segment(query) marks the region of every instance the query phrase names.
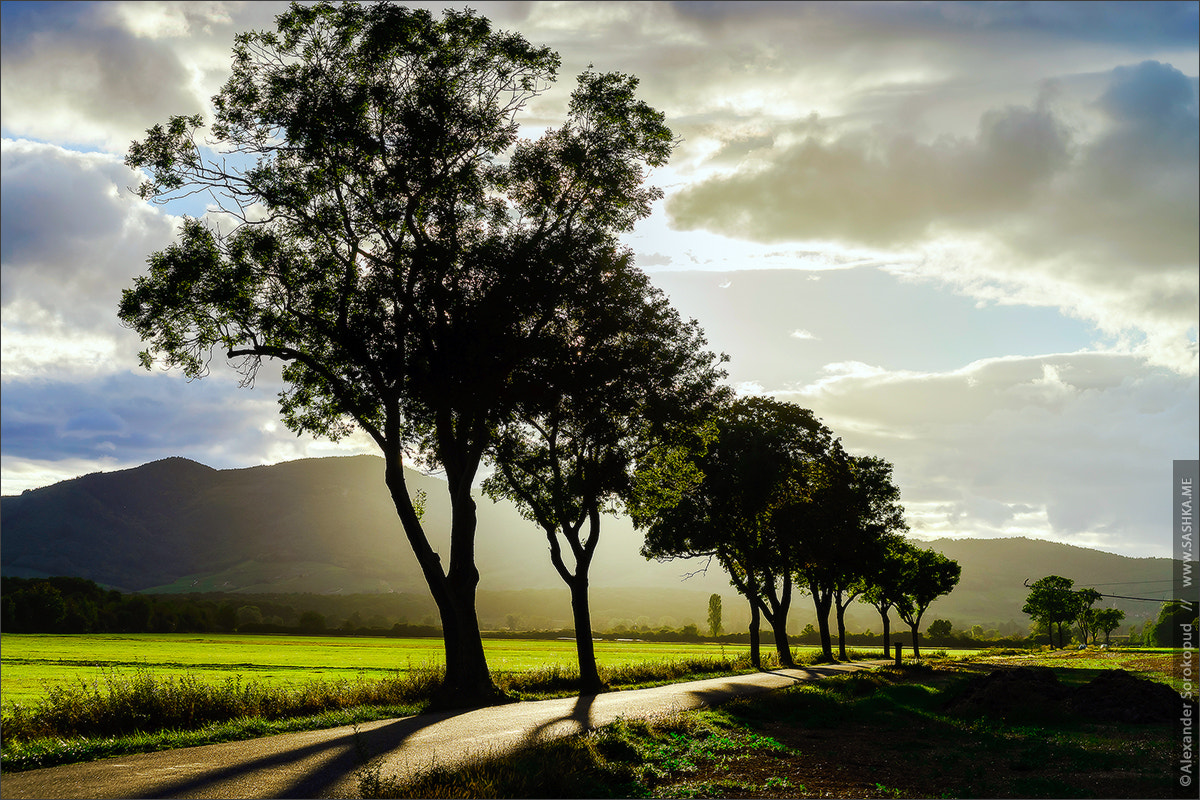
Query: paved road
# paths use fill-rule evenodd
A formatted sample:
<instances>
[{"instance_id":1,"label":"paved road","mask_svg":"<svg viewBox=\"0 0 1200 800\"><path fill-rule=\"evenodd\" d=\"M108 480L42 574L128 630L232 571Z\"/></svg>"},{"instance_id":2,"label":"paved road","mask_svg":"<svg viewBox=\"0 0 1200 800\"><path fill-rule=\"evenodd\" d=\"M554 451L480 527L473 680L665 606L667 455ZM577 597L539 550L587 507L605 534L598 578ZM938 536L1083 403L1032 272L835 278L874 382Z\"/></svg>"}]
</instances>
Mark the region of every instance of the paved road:
<instances>
[{"instance_id":1,"label":"paved road","mask_svg":"<svg viewBox=\"0 0 1200 800\"><path fill-rule=\"evenodd\" d=\"M541 739L570 734L607 724L621 717L645 717L713 705L738 696L772 690L803 681L874 666L883 662L861 662L803 669L782 670L574 698L528 702L457 712L449 711L343 727L106 759L89 763L60 766L0 776L0 798L332 798L359 797L356 774L368 759L380 759L382 776L398 775L436 763L446 766L468 756L498 752Z\"/></svg>"}]
</instances>

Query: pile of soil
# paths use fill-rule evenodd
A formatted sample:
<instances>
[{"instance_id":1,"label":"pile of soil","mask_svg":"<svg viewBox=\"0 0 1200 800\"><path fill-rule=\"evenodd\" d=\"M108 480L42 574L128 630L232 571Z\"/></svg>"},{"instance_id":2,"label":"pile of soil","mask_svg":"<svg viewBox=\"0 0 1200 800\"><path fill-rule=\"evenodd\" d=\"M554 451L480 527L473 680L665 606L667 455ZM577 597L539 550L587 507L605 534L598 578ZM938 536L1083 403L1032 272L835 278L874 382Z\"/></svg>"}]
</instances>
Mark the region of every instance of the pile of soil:
<instances>
[{"instance_id":1,"label":"pile of soil","mask_svg":"<svg viewBox=\"0 0 1200 800\"><path fill-rule=\"evenodd\" d=\"M1165 684L1142 678L1120 669L1106 670L1088 683L1076 689L1063 685L1049 668L1022 667L1009 670L998 670L971 680L960 694L947 703L946 711L969 716L986 716L1003 719L1038 718L1068 714L1103 722L1138 723L1162 723L1174 721L1180 714L1181 696Z\"/></svg>"},{"instance_id":2,"label":"pile of soil","mask_svg":"<svg viewBox=\"0 0 1200 800\"><path fill-rule=\"evenodd\" d=\"M1124 670L1116 669L1103 672L1087 684L1078 688L1070 699L1069 705L1075 713L1098 721L1132 723L1155 723L1175 721L1180 715L1182 700L1180 694L1164 684L1141 678Z\"/></svg>"},{"instance_id":3,"label":"pile of soil","mask_svg":"<svg viewBox=\"0 0 1200 800\"><path fill-rule=\"evenodd\" d=\"M1015 669L997 670L971 680L962 691L947 704L946 710L968 716L987 716L1005 719L1063 713L1071 693L1069 688L1062 685L1052 670L1041 667L1020 667Z\"/></svg>"}]
</instances>

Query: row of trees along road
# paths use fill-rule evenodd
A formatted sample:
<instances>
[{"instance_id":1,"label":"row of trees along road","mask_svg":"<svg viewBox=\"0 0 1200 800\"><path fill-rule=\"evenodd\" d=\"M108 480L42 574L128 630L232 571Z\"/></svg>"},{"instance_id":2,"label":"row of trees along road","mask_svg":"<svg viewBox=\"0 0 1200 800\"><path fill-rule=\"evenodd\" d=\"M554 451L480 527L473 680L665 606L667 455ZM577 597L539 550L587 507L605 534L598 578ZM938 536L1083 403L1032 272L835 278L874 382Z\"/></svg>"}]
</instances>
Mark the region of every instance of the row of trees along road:
<instances>
[{"instance_id":1,"label":"row of trees along road","mask_svg":"<svg viewBox=\"0 0 1200 800\"><path fill-rule=\"evenodd\" d=\"M750 605L751 660L760 665L759 633L761 617L769 623L781 664L792 665L786 622L796 588L808 593L814 602L824 658L833 659L829 616L835 607L841 658L846 659L844 613L850 602L860 597L881 612L886 649L891 609L912 628L915 651L919 657L918 631L922 617L934 599L950 591L959 580L960 566L935 551L918 549L901 536L907 529L889 464L881 458L847 455L834 435L805 408L763 397L748 397L725 403L710 420L706 435L692 440L691 447L665 447L650 454L639 464L637 501L631 510L635 523L646 530L643 556L663 559L706 557L717 561Z\"/></svg>"},{"instance_id":2,"label":"row of trees along road","mask_svg":"<svg viewBox=\"0 0 1200 800\"><path fill-rule=\"evenodd\" d=\"M157 203L206 192L223 210L205 220L185 219L176 243L150 256L148 269L122 297L118 316L148 344L140 359L202 378L214 352L222 352L250 385L267 358L282 362L281 418L291 430L336 440L360 428L384 454L386 485L442 619L446 656L444 703L485 703L498 694L487 668L476 613L476 508L470 489L484 463L495 466L487 492L513 499L546 533L552 560L571 590L584 686L595 686L586 585L603 513L624 506L634 513L650 462L662 487L687 485L711 417L730 403L720 357L708 351L697 323L682 320L617 242L663 193L645 184L647 169L665 164L675 143L662 114L636 98L636 77L590 70L580 75L561 125L532 140L518 138L518 117L556 78L559 56L468 11L445 10L441 17L384 3L291 5L274 30L242 33L234 41L231 77L216 96L208 133L202 115L172 117L131 146L125 163L146 175L139 194ZM847 587L843 556L825 555L781 572L767 559L769 531L815 530L825 521L813 515L787 524L756 515L752 525L764 544L732 576L755 597L768 597L765 580L803 575L824 597ZM444 471L452 509L448 560L434 550L422 524L422 504L405 483L406 463ZM852 491L822 473L789 479L794 492ZM829 538L853 544L863 537L841 519ZM822 430L809 414L800 422L806 436ZM789 514L833 513L792 503ZM775 620L788 600L766 605Z\"/></svg>"}]
</instances>

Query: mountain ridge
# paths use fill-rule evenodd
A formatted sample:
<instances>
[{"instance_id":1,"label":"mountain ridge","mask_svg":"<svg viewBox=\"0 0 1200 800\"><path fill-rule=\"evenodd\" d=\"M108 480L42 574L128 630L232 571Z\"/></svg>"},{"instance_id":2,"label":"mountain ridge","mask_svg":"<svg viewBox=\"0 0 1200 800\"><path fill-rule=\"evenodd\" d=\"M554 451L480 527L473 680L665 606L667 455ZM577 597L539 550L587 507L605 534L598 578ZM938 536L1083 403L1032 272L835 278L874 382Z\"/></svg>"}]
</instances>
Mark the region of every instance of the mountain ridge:
<instances>
[{"instance_id":1,"label":"mountain ridge","mask_svg":"<svg viewBox=\"0 0 1200 800\"><path fill-rule=\"evenodd\" d=\"M372 455L301 459L278 464L220 470L177 456L118 471L94 473L0 499L3 526L0 573L7 576L76 575L128 592L199 592L428 593L383 481L383 459ZM1026 624L1020 609L1028 590L1024 584L1047 574L1062 574L1082 584L1170 585L1171 559L1131 557L1078 546L1021 537L999 539L944 539L915 542L959 560L964 571L958 588L932 606L926 618L946 617L961 625L982 622ZM684 582L680 576L700 570L703 562L649 562L637 555L641 539L626 517L607 517L590 577L594 588L627 592L674 589L689 605L710 591L724 595L731 625L742 615L744 606L717 565ZM544 534L511 504L477 497L479 523L477 549L481 591L555 590L564 587L548 560ZM444 552L448 543L449 507L444 480L407 470L409 488L427 493L425 522L434 548ZM1158 612L1153 604L1115 601L1132 622ZM848 618L853 629L878 623L878 614L856 603ZM806 597L795 599L792 626L801 626L813 616ZM1134 590L1105 593L1138 595Z\"/></svg>"}]
</instances>

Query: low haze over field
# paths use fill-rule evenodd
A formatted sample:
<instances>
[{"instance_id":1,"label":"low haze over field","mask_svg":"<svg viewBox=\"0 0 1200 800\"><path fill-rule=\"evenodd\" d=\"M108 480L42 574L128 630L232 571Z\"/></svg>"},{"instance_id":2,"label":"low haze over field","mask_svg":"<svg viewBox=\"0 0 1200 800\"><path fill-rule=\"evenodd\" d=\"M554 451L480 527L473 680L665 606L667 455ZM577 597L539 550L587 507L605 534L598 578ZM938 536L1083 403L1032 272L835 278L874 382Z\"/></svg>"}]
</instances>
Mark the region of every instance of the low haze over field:
<instances>
[{"instance_id":1,"label":"low haze over field","mask_svg":"<svg viewBox=\"0 0 1200 800\"><path fill-rule=\"evenodd\" d=\"M576 74L589 66L639 75L641 96L665 114L680 143L669 166L651 176L666 196L626 242L683 314L700 320L713 348L730 354L730 380L741 392L766 394L811 408L854 451L891 460L914 534L922 538L1028 536L1142 556L1169 556L1171 460L1197 458L1198 172L1197 3L505 3L469 4L496 24L561 53L560 82L530 107L528 137L561 118ZM249 391L216 358L211 378L194 382L137 367L138 338L115 319L120 294L145 267L146 256L170 243L182 215L206 212L202 195L161 207L144 204L128 189L140 179L121 163L130 141L172 114L210 113L208 100L227 78L233 34L272 26L282 3L7 3L3 3L2 468L4 494L179 454L222 469L373 449L365 439L332 444L292 435L278 421L275 378L265 372Z\"/></svg>"}]
</instances>

